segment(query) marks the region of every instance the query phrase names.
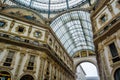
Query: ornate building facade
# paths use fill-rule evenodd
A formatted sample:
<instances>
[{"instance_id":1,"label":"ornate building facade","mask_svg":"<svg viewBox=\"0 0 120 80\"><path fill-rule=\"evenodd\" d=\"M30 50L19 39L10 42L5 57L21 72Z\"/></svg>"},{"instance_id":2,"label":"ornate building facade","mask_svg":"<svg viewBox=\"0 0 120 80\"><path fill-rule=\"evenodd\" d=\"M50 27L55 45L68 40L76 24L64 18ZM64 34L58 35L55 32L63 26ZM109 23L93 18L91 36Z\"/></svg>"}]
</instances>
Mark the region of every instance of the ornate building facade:
<instances>
[{"instance_id":1,"label":"ornate building facade","mask_svg":"<svg viewBox=\"0 0 120 80\"><path fill-rule=\"evenodd\" d=\"M94 40L94 41L96 49L97 58L99 70L99 74L101 78L101 80L120 80L120 74L119 76L120 72L120 0L100 0L97 8L91 15L92 22L93 26Z\"/></svg>"},{"instance_id":2,"label":"ornate building facade","mask_svg":"<svg viewBox=\"0 0 120 80\"><path fill-rule=\"evenodd\" d=\"M85 80L85 74L81 67L78 75L76 69L80 63L85 62L90 62L94 64L98 70L99 75L101 80L120 80L120 22L120 0L0 0L0 80L73 80L77 79L75 72L78 76L79 74L78 79ZM91 21L90 19L91 16ZM92 27L91 25L92 22ZM95 48L94 46L95 43Z\"/></svg>"},{"instance_id":3,"label":"ornate building facade","mask_svg":"<svg viewBox=\"0 0 120 80\"><path fill-rule=\"evenodd\" d=\"M73 80L75 79L74 72L73 60L72 59L68 54L57 38L52 31L51 28L46 25L44 25L44 22L40 16L36 13L35 12L28 9L18 8L6 8L8 9L0 10L0 80Z\"/></svg>"}]
</instances>

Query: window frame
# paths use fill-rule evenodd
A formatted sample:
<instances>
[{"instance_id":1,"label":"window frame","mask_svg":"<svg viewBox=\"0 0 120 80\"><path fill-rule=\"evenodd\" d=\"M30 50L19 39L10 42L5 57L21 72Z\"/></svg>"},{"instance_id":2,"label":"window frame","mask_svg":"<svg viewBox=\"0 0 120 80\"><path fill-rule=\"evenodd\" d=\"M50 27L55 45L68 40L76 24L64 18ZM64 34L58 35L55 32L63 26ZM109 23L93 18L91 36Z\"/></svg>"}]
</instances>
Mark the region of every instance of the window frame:
<instances>
[{"instance_id":1,"label":"window frame","mask_svg":"<svg viewBox=\"0 0 120 80\"><path fill-rule=\"evenodd\" d=\"M20 26L16 27L16 32L18 32L20 34L24 34L26 31L26 27L22 26L24 25L18 25ZM24 28L22 33L21 31L20 33L19 29L20 27Z\"/></svg>"},{"instance_id":2,"label":"window frame","mask_svg":"<svg viewBox=\"0 0 120 80\"><path fill-rule=\"evenodd\" d=\"M27 65L27 70L29 70L33 71L35 67L35 62L36 56L34 55L30 55L29 58ZM34 56L34 60L35 61L31 62L30 58L31 60L31 56ZM32 66L30 65L32 62ZM28 69L31 68L33 69Z\"/></svg>"},{"instance_id":3,"label":"window frame","mask_svg":"<svg viewBox=\"0 0 120 80\"><path fill-rule=\"evenodd\" d=\"M6 57L4 61L3 66L10 67L11 67L11 66L13 63L13 61L16 51L12 50L8 50ZM13 52L14 52L12 58L8 57L10 51ZM8 63L7 59L11 59L10 63L9 61ZM4 64L9 64L9 66L7 66Z\"/></svg>"},{"instance_id":4,"label":"window frame","mask_svg":"<svg viewBox=\"0 0 120 80\"><path fill-rule=\"evenodd\" d=\"M7 22L4 20L0 20L0 22L3 22L5 24L2 26L0 26L0 28L5 28L7 26Z\"/></svg>"}]
</instances>

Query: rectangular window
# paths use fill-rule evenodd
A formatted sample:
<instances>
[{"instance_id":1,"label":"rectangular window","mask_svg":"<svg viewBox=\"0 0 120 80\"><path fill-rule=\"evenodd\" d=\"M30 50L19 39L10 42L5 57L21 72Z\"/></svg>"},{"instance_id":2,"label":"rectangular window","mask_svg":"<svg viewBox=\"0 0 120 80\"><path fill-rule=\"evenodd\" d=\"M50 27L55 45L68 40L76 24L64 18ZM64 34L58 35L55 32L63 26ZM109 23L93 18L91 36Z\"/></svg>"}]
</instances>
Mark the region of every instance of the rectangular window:
<instances>
[{"instance_id":1,"label":"rectangular window","mask_svg":"<svg viewBox=\"0 0 120 80\"><path fill-rule=\"evenodd\" d=\"M0 21L0 27L4 27L5 23L5 22Z\"/></svg>"},{"instance_id":2,"label":"rectangular window","mask_svg":"<svg viewBox=\"0 0 120 80\"><path fill-rule=\"evenodd\" d=\"M19 32L23 33L22 32L24 31L24 27L19 26L18 31Z\"/></svg>"},{"instance_id":3,"label":"rectangular window","mask_svg":"<svg viewBox=\"0 0 120 80\"><path fill-rule=\"evenodd\" d=\"M120 59L118 55L118 52L116 47L114 43L114 42L109 45L109 46L111 54L113 58L113 60L112 58L113 62L119 61Z\"/></svg>"},{"instance_id":4,"label":"rectangular window","mask_svg":"<svg viewBox=\"0 0 120 80\"><path fill-rule=\"evenodd\" d=\"M100 19L103 24L107 19L106 20L106 15L103 15Z\"/></svg>"},{"instance_id":5,"label":"rectangular window","mask_svg":"<svg viewBox=\"0 0 120 80\"><path fill-rule=\"evenodd\" d=\"M12 61L15 53L14 51L9 51L6 59L3 65L6 66L11 66Z\"/></svg>"},{"instance_id":6,"label":"rectangular window","mask_svg":"<svg viewBox=\"0 0 120 80\"><path fill-rule=\"evenodd\" d=\"M35 56L31 55L29 61L27 68L29 70L33 70L34 68L34 66Z\"/></svg>"}]
</instances>

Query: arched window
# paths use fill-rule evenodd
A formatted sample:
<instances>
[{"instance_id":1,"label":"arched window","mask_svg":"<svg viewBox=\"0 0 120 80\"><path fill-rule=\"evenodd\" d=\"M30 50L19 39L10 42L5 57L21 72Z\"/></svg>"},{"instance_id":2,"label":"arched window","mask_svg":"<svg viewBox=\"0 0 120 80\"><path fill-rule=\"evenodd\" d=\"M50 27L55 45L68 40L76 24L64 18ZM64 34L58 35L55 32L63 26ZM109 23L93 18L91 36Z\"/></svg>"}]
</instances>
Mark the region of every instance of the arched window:
<instances>
[{"instance_id":1,"label":"arched window","mask_svg":"<svg viewBox=\"0 0 120 80\"><path fill-rule=\"evenodd\" d=\"M120 68L116 70L114 75L114 79L116 80L120 80Z\"/></svg>"},{"instance_id":2,"label":"arched window","mask_svg":"<svg viewBox=\"0 0 120 80\"><path fill-rule=\"evenodd\" d=\"M30 75L25 75L19 80L34 80L34 78Z\"/></svg>"},{"instance_id":3,"label":"arched window","mask_svg":"<svg viewBox=\"0 0 120 80\"><path fill-rule=\"evenodd\" d=\"M11 76L8 72L4 71L1 71L0 74L0 80L11 80Z\"/></svg>"}]
</instances>

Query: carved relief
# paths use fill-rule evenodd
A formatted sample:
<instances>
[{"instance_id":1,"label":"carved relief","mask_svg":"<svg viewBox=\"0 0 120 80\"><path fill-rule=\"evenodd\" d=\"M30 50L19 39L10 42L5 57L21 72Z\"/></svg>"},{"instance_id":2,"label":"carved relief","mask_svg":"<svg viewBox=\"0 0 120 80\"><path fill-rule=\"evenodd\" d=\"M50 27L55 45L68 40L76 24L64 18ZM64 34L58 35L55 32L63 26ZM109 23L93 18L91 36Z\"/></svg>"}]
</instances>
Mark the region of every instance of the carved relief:
<instances>
[{"instance_id":1,"label":"carved relief","mask_svg":"<svg viewBox=\"0 0 120 80\"><path fill-rule=\"evenodd\" d=\"M109 4L107 5L109 10L112 14L113 16L114 14L113 9L111 5L112 4Z\"/></svg>"},{"instance_id":2,"label":"carved relief","mask_svg":"<svg viewBox=\"0 0 120 80\"><path fill-rule=\"evenodd\" d=\"M33 15L35 14L31 14L27 15L26 13L26 15L19 11L15 11L17 12L9 12L9 14L16 16L21 17L28 20L34 21L38 23L40 23L39 19L38 21L37 18Z\"/></svg>"},{"instance_id":3,"label":"carved relief","mask_svg":"<svg viewBox=\"0 0 120 80\"><path fill-rule=\"evenodd\" d=\"M9 33L11 31L15 23L15 21L13 20L10 25Z\"/></svg>"}]
</instances>

